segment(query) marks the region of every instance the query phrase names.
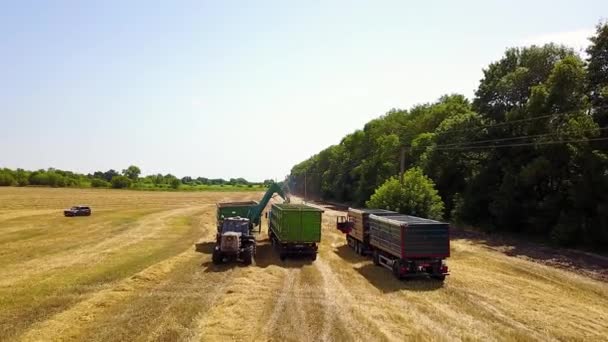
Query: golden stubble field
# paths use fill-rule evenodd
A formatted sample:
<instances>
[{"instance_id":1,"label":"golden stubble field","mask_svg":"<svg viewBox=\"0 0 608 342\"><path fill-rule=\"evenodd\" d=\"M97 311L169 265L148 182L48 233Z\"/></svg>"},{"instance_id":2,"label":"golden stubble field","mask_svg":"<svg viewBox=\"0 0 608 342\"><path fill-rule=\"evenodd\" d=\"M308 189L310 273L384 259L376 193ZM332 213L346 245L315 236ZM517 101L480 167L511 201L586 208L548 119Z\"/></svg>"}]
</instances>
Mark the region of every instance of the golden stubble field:
<instances>
[{"instance_id":1,"label":"golden stubble field","mask_svg":"<svg viewBox=\"0 0 608 342\"><path fill-rule=\"evenodd\" d=\"M246 268L238 265L212 266L211 253L215 231L215 203L221 201L260 199L262 193L152 192L84 189L0 188L0 340L48 341L65 340L107 341L246 340L364 340L368 341L441 340L598 340L608 337L608 284L576 274L506 255L464 239L452 241L451 274L443 285L433 280L398 281L385 269L374 267L369 259L358 256L344 245L345 237L334 229L335 216L340 213L328 209L324 215L323 240L317 261L295 260L280 261L267 242L265 221L255 265ZM63 218L61 208L80 203L91 205L94 211L91 217Z\"/></svg>"}]
</instances>

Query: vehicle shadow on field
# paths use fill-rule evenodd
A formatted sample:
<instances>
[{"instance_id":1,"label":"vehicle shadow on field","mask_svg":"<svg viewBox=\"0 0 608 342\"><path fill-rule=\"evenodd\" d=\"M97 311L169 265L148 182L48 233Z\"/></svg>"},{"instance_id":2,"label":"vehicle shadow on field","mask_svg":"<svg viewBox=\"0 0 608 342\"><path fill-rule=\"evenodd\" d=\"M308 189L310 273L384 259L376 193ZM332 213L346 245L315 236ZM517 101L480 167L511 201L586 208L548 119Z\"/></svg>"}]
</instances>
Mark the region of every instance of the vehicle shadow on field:
<instances>
[{"instance_id":1,"label":"vehicle shadow on field","mask_svg":"<svg viewBox=\"0 0 608 342\"><path fill-rule=\"evenodd\" d=\"M371 255L370 257L366 256L361 256L355 253L355 252L352 248L345 244L334 249L334 253L344 260L349 262L352 263L356 263L368 260L371 260Z\"/></svg>"},{"instance_id":2,"label":"vehicle shadow on field","mask_svg":"<svg viewBox=\"0 0 608 342\"><path fill-rule=\"evenodd\" d=\"M253 265L245 265L239 261L231 261L216 265L209 261L205 261L200 265L205 269L204 272L224 272L236 267L257 267L264 268L273 265L285 268L300 268L306 265L311 265L312 261L310 257L304 256L291 256L283 261L280 259L278 251L274 250L268 239L259 240L256 248L256 252ZM195 243L195 251L199 253L211 255L215 246L215 242L211 241L207 241L203 242Z\"/></svg>"},{"instance_id":3,"label":"vehicle shadow on field","mask_svg":"<svg viewBox=\"0 0 608 342\"><path fill-rule=\"evenodd\" d=\"M273 265L285 268L300 268L306 265L310 265L314 262L307 256L289 256L283 261L279 258L279 253L270 243L268 239L259 240L256 250L255 262L257 267L265 268L269 266Z\"/></svg>"},{"instance_id":4,"label":"vehicle shadow on field","mask_svg":"<svg viewBox=\"0 0 608 342\"><path fill-rule=\"evenodd\" d=\"M404 280L399 280L394 277L391 271L383 267L374 265L372 262L361 267L355 269L373 285L384 293L388 293L405 290L407 291L420 292L432 291L437 290L443 287L443 283L434 279L427 277L422 277Z\"/></svg>"},{"instance_id":5,"label":"vehicle shadow on field","mask_svg":"<svg viewBox=\"0 0 608 342\"><path fill-rule=\"evenodd\" d=\"M195 251L200 253L207 254L212 254L215 244L215 242L205 241L207 242L200 242L195 244Z\"/></svg>"},{"instance_id":6,"label":"vehicle shadow on field","mask_svg":"<svg viewBox=\"0 0 608 342\"><path fill-rule=\"evenodd\" d=\"M476 230L459 227L453 227L450 231L452 241L470 242L488 249L502 253L507 256L514 257L521 257L539 263L567 270L597 279L605 282L608 281L608 256L583 251L561 248L545 244L541 241L531 241L527 238L515 234L501 233L496 233L492 234Z\"/></svg>"},{"instance_id":7,"label":"vehicle shadow on field","mask_svg":"<svg viewBox=\"0 0 608 342\"><path fill-rule=\"evenodd\" d=\"M353 264L368 261L364 266L353 268L368 280L373 285L384 293L387 293L404 290L413 291L431 291L436 290L442 287L442 283L428 277L421 277L405 280L399 280L394 277L391 271L383 267L375 266L371 261L371 256L360 256L356 254L354 250L345 244L339 247L335 248L334 253L346 261Z\"/></svg>"}]
</instances>

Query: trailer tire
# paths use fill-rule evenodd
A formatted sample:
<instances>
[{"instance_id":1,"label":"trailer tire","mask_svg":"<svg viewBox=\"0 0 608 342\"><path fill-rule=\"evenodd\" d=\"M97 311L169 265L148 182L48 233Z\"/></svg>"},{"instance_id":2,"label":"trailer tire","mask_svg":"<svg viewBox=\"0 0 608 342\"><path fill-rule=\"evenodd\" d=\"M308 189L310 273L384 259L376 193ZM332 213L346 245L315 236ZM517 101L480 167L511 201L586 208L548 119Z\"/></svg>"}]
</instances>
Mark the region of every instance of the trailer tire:
<instances>
[{"instance_id":1,"label":"trailer tire","mask_svg":"<svg viewBox=\"0 0 608 342\"><path fill-rule=\"evenodd\" d=\"M279 257L281 261L285 261L286 258L286 254L282 252L279 254Z\"/></svg>"},{"instance_id":2,"label":"trailer tire","mask_svg":"<svg viewBox=\"0 0 608 342\"><path fill-rule=\"evenodd\" d=\"M253 253L253 248L254 247L250 246L246 248L245 248L242 254L243 263L246 265L250 265L252 263Z\"/></svg>"},{"instance_id":3,"label":"trailer tire","mask_svg":"<svg viewBox=\"0 0 608 342\"><path fill-rule=\"evenodd\" d=\"M377 250L374 250L373 253L373 264L377 266L379 266L380 265L379 254Z\"/></svg>"},{"instance_id":4,"label":"trailer tire","mask_svg":"<svg viewBox=\"0 0 608 342\"><path fill-rule=\"evenodd\" d=\"M446 276L442 274L443 275L434 275L430 277L434 279L435 279L441 282L445 281Z\"/></svg>"},{"instance_id":5,"label":"trailer tire","mask_svg":"<svg viewBox=\"0 0 608 342\"><path fill-rule=\"evenodd\" d=\"M396 278L400 280L402 279L400 272L400 269L401 263L399 260L395 260L393 263L392 268L393 273Z\"/></svg>"}]
</instances>

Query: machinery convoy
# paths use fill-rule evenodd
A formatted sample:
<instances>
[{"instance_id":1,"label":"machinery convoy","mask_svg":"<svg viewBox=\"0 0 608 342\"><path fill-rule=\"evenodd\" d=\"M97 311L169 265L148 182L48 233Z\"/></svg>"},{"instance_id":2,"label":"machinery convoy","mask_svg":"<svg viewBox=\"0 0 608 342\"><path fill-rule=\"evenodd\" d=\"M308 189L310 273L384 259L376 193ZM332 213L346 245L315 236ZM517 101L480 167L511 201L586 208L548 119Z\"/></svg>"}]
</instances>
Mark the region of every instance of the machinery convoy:
<instances>
[{"instance_id":1,"label":"machinery convoy","mask_svg":"<svg viewBox=\"0 0 608 342\"><path fill-rule=\"evenodd\" d=\"M357 209L349 208L347 217L337 217L337 228L346 234L347 244L354 249L360 255L372 254L374 264L385 267L392 271L396 278L402 279L420 275L429 275L433 278L443 281L449 273L445 260L450 254L449 225L438 221L400 214L396 212L374 209Z\"/></svg>"},{"instance_id":2,"label":"machinery convoy","mask_svg":"<svg viewBox=\"0 0 608 342\"><path fill-rule=\"evenodd\" d=\"M422 275L428 275L443 282L449 273L445 260L450 256L449 224L381 209L358 209L348 208L348 216L337 216L336 227L346 235L347 244L359 255L372 255L374 264L388 268L399 279ZM217 203L217 232L212 261L217 264L230 260L239 260L246 265L252 264L256 251L255 233L261 232L261 214L275 193L282 197L286 203L272 205L267 217L268 221L268 235L272 246L279 254L281 260L293 255L301 255L316 259L321 236L322 218L323 210L304 204L290 204L286 192L275 182L268 189L260 201Z\"/></svg>"}]
</instances>

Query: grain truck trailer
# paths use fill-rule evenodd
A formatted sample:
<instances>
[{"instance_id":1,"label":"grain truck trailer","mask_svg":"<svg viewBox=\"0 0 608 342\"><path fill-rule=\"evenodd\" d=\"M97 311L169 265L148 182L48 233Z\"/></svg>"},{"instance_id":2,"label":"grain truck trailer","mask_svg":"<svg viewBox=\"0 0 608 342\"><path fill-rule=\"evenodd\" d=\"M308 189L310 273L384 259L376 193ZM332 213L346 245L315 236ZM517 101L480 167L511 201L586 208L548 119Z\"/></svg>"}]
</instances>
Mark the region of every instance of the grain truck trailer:
<instances>
[{"instance_id":1,"label":"grain truck trailer","mask_svg":"<svg viewBox=\"0 0 608 342\"><path fill-rule=\"evenodd\" d=\"M287 204L273 204L269 216L269 229L268 233L271 243L275 249L278 249L281 260L291 255L303 255L310 256L312 260L316 260L318 245L321 239L322 214L324 211L317 208L302 204Z\"/></svg>"},{"instance_id":2,"label":"grain truck trailer","mask_svg":"<svg viewBox=\"0 0 608 342\"><path fill-rule=\"evenodd\" d=\"M362 255L366 255L372 252L372 249L369 242L369 216L373 214L379 216L398 216L403 215L396 212L379 209L359 209L349 208L347 218L337 218L337 228L346 233L346 237L348 246L354 249L357 254ZM340 228L341 224L343 228L346 224L349 229Z\"/></svg>"},{"instance_id":3,"label":"grain truck trailer","mask_svg":"<svg viewBox=\"0 0 608 342\"><path fill-rule=\"evenodd\" d=\"M443 281L449 273L445 260L450 254L449 225L438 221L405 215L384 217L372 214L369 217L369 242L373 250L373 260L375 265L379 265L391 269L396 278L400 279L417 275L426 274L436 279Z\"/></svg>"}]
</instances>

